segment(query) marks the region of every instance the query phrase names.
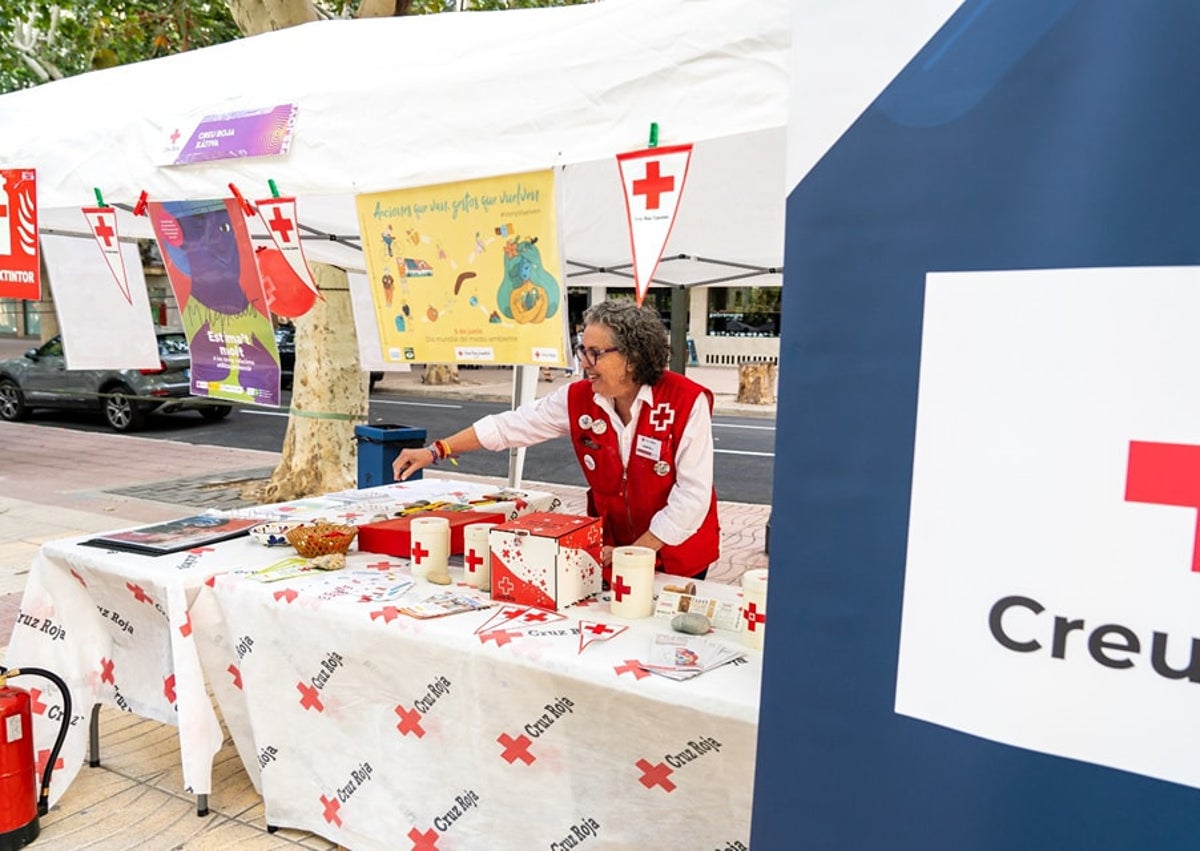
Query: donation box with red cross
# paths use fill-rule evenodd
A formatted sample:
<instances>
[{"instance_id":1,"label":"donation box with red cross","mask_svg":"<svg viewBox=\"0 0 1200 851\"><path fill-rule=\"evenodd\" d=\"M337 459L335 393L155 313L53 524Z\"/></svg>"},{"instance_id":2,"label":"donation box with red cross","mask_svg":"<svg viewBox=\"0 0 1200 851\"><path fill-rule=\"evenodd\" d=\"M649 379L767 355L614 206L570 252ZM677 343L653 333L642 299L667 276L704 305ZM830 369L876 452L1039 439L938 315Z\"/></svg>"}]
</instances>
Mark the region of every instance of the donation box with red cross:
<instances>
[{"instance_id":1,"label":"donation box with red cross","mask_svg":"<svg viewBox=\"0 0 1200 851\"><path fill-rule=\"evenodd\" d=\"M450 554L455 555L464 553L464 541L463 530L466 525L477 523L504 523L506 515L499 512L473 511L447 511L430 510L359 526L357 549L363 552L370 552L407 558L411 557L411 523L414 517L444 517L449 521L450 533Z\"/></svg>"},{"instance_id":2,"label":"donation box with red cross","mask_svg":"<svg viewBox=\"0 0 1200 851\"><path fill-rule=\"evenodd\" d=\"M491 554L491 595L494 600L552 610L568 606L600 591L602 528L598 518L547 512L534 512L493 528L488 535Z\"/></svg>"}]
</instances>

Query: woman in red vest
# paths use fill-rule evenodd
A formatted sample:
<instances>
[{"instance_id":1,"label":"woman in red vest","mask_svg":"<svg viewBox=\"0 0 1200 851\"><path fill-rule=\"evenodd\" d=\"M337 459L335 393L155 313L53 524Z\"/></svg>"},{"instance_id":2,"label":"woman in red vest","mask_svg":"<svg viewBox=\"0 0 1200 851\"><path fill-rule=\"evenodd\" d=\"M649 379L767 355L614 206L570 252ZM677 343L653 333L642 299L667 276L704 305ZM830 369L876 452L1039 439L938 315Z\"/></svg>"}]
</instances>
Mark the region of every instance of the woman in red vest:
<instances>
[{"instance_id":1,"label":"woman in red vest","mask_svg":"<svg viewBox=\"0 0 1200 851\"><path fill-rule=\"evenodd\" d=\"M657 550L659 569L675 575L702 578L719 555L719 532L713 475L712 394L707 388L666 369L670 353L667 332L656 310L623 300L610 300L594 305L585 312L582 342L575 348L584 377L515 410L485 417L463 430L424 449L404 449L392 466L396 479L402 481L415 471L446 457L480 449L501 450L530 445L568 434L588 484L589 514L603 519L605 565L614 546L635 545Z\"/></svg>"}]
</instances>

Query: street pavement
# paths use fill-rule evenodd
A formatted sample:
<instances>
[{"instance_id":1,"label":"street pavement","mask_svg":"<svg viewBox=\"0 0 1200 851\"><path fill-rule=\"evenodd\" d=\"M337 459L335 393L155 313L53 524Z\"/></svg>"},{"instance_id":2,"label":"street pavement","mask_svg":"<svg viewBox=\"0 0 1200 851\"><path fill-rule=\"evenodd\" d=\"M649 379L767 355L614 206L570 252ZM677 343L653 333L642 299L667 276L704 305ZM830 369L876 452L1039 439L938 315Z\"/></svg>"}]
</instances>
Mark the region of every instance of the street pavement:
<instances>
[{"instance_id":1,"label":"street pavement","mask_svg":"<svg viewBox=\"0 0 1200 851\"><path fill-rule=\"evenodd\" d=\"M28 571L39 547L46 541L172 519L209 508L229 508L250 504L242 492L268 476L281 459L279 453L159 440L144 436L82 431L37 424L0 422L0 646L7 647ZM288 830L267 834L263 810L229 741L216 760L209 816L196 818L194 798L183 794L175 730L104 707L101 712L103 766L85 770L42 823L44 832L36 847L51 849L126 849L131 847L200 850L212 848L335 848L333 844L311 834ZM722 554L708 578L734 584L747 569L767 566L766 525L771 506L721 502ZM418 395L511 400L513 371L501 368L461 370L458 384L424 386L421 371L387 373L379 388ZM694 368L687 374L713 390L718 413L774 417L774 406L752 406L736 403L737 371L732 368ZM583 488L525 481L525 488L552 491L564 501L563 511L583 513ZM18 356L37 341L0 338L0 358ZM560 369L538 385L539 396L568 379Z\"/></svg>"}]
</instances>

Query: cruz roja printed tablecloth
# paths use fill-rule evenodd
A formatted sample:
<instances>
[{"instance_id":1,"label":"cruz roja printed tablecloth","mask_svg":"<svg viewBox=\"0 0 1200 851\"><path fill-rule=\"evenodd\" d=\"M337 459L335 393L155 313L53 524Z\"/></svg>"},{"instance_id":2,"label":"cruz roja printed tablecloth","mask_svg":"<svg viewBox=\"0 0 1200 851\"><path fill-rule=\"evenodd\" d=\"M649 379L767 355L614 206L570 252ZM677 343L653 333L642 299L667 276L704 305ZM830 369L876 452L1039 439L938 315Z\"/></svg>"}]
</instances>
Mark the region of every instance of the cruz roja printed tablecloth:
<instances>
[{"instance_id":1,"label":"cruz roja printed tablecloth","mask_svg":"<svg viewBox=\"0 0 1200 851\"><path fill-rule=\"evenodd\" d=\"M76 776L87 754L89 717L94 704L103 703L178 727L185 791L199 795L211 792L211 764L223 737L203 679L189 609L206 580L233 569L258 570L296 552L287 547L268 548L244 537L166 555L151 556L85 546L88 536L56 540L43 545L32 564L5 661L7 667L42 667L60 675L69 687L73 703L71 726L51 782L50 804L56 802ZM456 503L487 502L486 509L513 515L556 509L560 500L547 492L521 490L495 501L496 485L446 479L426 479L219 514L270 519L328 519L335 522L365 523L373 516L419 501ZM63 700L55 686L32 677L26 686L33 696L35 746L38 759L45 764L63 715Z\"/></svg>"},{"instance_id":2,"label":"cruz roja printed tablecloth","mask_svg":"<svg viewBox=\"0 0 1200 851\"><path fill-rule=\"evenodd\" d=\"M672 634L667 617L625 620L611 616L607 594L556 613L510 605L421 620L402 613L403 607L445 589L419 580L399 599L387 599L388 590L410 575L405 560L357 555L342 572L264 584L240 573L220 576L203 589L192 610L192 623L206 672L234 741L264 801L268 825L306 829L353 849L736 849L748 847L761 667L759 652L681 682L642 669L656 636ZM701 582L701 594L737 601L738 588ZM719 630L710 639L743 652L737 632ZM456 583L451 589L469 595L473 590Z\"/></svg>"}]
</instances>

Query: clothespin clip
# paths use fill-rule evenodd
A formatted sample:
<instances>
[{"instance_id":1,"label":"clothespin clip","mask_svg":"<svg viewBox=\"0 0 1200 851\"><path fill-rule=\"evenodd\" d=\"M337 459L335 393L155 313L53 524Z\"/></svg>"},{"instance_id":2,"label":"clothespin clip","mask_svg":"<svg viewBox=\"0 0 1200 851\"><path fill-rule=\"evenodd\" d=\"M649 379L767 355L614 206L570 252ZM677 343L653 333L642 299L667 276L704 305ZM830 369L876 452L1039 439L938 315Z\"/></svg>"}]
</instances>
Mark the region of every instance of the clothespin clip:
<instances>
[{"instance_id":1,"label":"clothespin clip","mask_svg":"<svg viewBox=\"0 0 1200 851\"><path fill-rule=\"evenodd\" d=\"M269 178L267 182L272 196L274 198L279 198L280 196L277 186L274 180Z\"/></svg>"},{"instance_id":2,"label":"clothespin clip","mask_svg":"<svg viewBox=\"0 0 1200 851\"><path fill-rule=\"evenodd\" d=\"M247 217L252 217L258 213L255 209L244 197L232 182L227 185L238 202Z\"/></svg>"},{"instance_id":3,"label":"clothespin clip","mask_svg":"<svg viewBox=\"0 0 1200 851\"><path fill-rule=\"evenodd\" d=\"M649 139L648 148L656 148L658 144L659 127L657 122L652 122L650 126Z\"/></svg>"},{"instance_id":4,"label":"clothespin clip","mask_svg":"<svg viewBox=\"0 0 1200 851\"><path fill-rule=\"evenodd\" d=\"M94 187L94 192L98 207L104 208L108 206L105 202L99 187Z\"/></svg>"},{"instance_id":5,"label":"clothespin clip","mask_svg":"<svg viewBox=\"0 0 1200 851\"><path fill-rule=\"evenodd\" d=\"M139 198L132 211L135 216L143 216L147 215L148 195L147 191L142 190L139 196Z\"/></svg>"}]
</instances>

